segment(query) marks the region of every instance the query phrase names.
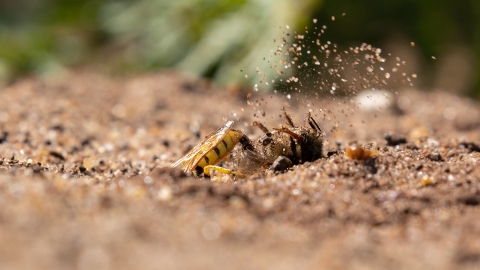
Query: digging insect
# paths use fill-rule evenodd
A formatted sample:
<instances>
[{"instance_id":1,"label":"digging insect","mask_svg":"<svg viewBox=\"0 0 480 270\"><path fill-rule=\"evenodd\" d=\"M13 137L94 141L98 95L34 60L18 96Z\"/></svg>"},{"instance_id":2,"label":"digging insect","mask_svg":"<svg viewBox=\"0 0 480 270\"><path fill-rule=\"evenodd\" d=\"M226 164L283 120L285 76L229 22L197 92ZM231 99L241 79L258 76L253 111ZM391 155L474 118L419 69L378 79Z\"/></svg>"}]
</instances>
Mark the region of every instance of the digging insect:
<instances>
[{"instance_id":1,"label":"digging insect","mask_svg":"<svg viewBox=\"0 0 480 270\"><path fill-rule=\"evenodd\" d=\"M311 115L307 113L306 124L302 126L295 126L290 116L283 109L283 115L286 121L287 127L274 128L270 131L262 124L254 122L254 125L261 129L264 133L257 141L253 142L242 132L232 128L233 121L229 121L225 125L209 135L183 157L174 163L172 167L176 167L182 165L186 172L191 172L199 177L201 175L210 176L210 170L215 170L221 173L242 176L247 176L255 173L262 169L270 168L276 171L283 171L294 165L318 159L322 156L323 136L321 129ZM241 145L241 150L233 154L233 160L237 170L232 170L217 166L216 165L230 153L239 142Z\"/></svg>"}]
</instances>

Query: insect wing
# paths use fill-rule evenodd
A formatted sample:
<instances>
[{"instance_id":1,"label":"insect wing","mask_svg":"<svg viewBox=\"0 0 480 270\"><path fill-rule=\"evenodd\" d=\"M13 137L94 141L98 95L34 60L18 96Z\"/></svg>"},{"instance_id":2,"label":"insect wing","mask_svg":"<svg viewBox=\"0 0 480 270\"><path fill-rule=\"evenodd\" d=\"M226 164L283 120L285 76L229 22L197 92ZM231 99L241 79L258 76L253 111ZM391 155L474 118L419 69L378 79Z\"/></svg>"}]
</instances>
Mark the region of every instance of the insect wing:
<instances>
[{"instance_id":1,"label":"insect wing","mask_svg":"<svg viewBox=\"0 0 480 270\"><path fill-rule=\"evenodd\" d=\"M245 150L241 152L236 155L235 159L237 168L236 169L240 174L247 175L251 175L255 173L265 167L266 164L268 164L267 160L261 155L254 151L249 150Z\"/></svg>"},{"instance_id":2,"label":"insect wing","mask_svg":"<svg viewBox=\"0 0 480 270\"><path fill-rule=\"evenodd\" d=\"M229 120L225 125L212 133L206 137L203 141L198 144L183 157L173 164L172 167L176 167L181 164L187 172L192 171L201 159L210 151L217 146L230 130L234 122Z\"/></svg>"}]
</instances>

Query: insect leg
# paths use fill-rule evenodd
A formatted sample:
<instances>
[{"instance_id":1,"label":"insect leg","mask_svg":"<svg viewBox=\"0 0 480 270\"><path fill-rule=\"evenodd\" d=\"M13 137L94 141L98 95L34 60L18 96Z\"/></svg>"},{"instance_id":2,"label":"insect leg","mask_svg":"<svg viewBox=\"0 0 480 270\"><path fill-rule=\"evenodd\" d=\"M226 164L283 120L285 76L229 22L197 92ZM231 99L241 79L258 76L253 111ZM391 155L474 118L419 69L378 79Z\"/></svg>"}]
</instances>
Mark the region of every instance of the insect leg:
<instances>
[{"instance_id":1,"label":"insect leg","mask_svg":"<svg viewBox=\"0 0 480 270\"><path fill-rule=\"evenodd\" d=\"M301 139L301 136L300 136L287 128L273 128L276 130L280 132L286 133L287 134L293 138L294 139L298 141L302 140Z\"/></svg>"},{"instance_id":2,"label":"insect leg","mask_svg":"<svg viewBox=\"0 0 480 270\"><path fill-rule=\"evenodd\" d=\"M308 123L313 130L317 130L317 131L321 132L321 128L319 126L316 122L314 118L310 116L310 113L308 113L307 117Z\"/></svg>"},{"instance_id":3,"label":"insect leg","mask_svg":"<svg viewBox=\"0 0 480 270\"><path fill-rule=\"evenodd\" d=\"M293 128L294 127L295 127L291 118L287 113L285 108L282 109L283 115L288 125Z\"/></svg>"},{"instance_id":4,"label":"insect leg","mask_svg":"<svg viewBox=\"0 0 480 270\"><path fill-rule=\"evenodd\" d=\"M208 165L204 167L204 175L210 177L210 173L209 170L211 169L219 172L224 174L228 174L242 176L242 174L233 171L219 166L212 165Z\"/></svg>"},{"instance_id":5,"label":"insect leg","mask_svg":"<svg viewBox=\"0 0 480 270\"><path fill-rule=\"evenodd\" d=\"M257 127L263 131L265 133L269 132L267 128L261 123L256 121L255 120L252 124L252 126L256 126Z\"/></svg>"}]
</instances>

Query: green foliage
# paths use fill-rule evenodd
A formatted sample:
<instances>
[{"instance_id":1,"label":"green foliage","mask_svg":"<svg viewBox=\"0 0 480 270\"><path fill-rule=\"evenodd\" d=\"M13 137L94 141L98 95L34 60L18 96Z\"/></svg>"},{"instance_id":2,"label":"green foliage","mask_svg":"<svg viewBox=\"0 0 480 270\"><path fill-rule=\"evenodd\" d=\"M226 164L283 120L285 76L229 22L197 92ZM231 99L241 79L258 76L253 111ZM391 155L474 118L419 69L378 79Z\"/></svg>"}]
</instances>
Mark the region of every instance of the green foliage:
<instances>
[{"instance_id":1,"label":"green foliage","mask_svg":"<svg viewBox=\"0 0 480 270\"><path fill-rule=\"evenodd\" d=\"M251 84L255 76L245 79L244 74L254 75L257 70L261 70L265 76L270 77L269 58L272 52L279 44L278 40L283 37L280 27L290 26L291 32L311 23L313 18L317 18L319 24L328 26L327 34L333 42L343 46L358 45L365 42L381 47L383 41L396 35L402 35L415 43L428 70L433 70L435 64L431 59L431 55L441 55L448 47L460 44L472 52L477 65L480 61L480 2L473 0L461 0L454 3L447 0L397 0L387 1L377 0L365 1L347 0L343 1L245 0L217 1L213 0L152 0L124 1L91 0L79 1L51 0L40 1L28 0L7 0L0 2L0 81L9 80L28 73L45 74L56 74L68 68L94 64L103 66L116 73L126 73L164 68L176 68L202 76L210 77L222 84L241 83ZM475 70L476 89L480 89L480 70L477 66ZM330 21L333 14L338 18L335 22ZM348 15L341 18L342 12Z\"/></svg>"},{"instance_id":2,"label":"green foliage","mask_svg":"<svg viewBox=\"0 0 480 270\"><path fill-rule=\"evenodd\" d=\"M64 66L76 65L90 63L89 54L96 48L95 37L101 30L97 27L96 16L101 1L63 1L59 0L41 1L31 1L27 0L17 1L12 0L0 3L0 80L8 80L27 73L50 74L62 71Z\"/></svg>"},{"instance_id":3,"label":"green foliage","mask_svg":"<svg viewBox=\"0 0 480 270\"><path fill-rule=\"evenodd\" d=\"M308 10L314 10L319 1L305 1L301 4L292 0L271 0L249 1L245 0L227 1L197 0L184 1L148 0L143 0L132 3L111 3L104 6L101 17L101 25L112 37L114 43L121 45L128 53L120 54L118 61L128 62L127 66L134 66L144 69L163 67L173 67L204 76L210 76L222 83L230 83L242 80L241 69L254 73L257 66L262 65L262 59L269 54L269 49L274 48L273 40L276 36L277 30L273 25L283 25L289 23L297 25L310 16ZM271 48L264 46L271 43Z\"/></svg>"}]
</instances>

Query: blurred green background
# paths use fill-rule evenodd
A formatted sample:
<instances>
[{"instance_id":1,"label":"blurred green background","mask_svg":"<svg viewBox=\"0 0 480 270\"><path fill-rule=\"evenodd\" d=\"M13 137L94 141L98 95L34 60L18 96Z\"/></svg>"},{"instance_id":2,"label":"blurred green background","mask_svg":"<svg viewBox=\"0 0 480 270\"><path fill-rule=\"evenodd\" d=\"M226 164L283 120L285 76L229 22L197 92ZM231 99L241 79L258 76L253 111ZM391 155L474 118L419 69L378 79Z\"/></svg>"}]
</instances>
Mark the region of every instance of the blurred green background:
<instances>
[{"instance_id":1,"label":"blurred green background","mask_svg":"<svg viewBox=\"0 0 480 270\"><path fill-rule=\"evenodd\" d=\"M221 84L242 84L251 85L259 80L254 76L245 79L245 74L255 74L257 68L268 74L268 59L282 37L281 32L288 24L291 31L305 32L305 27L313 28L313 17L318 19L317 26L327 25L327 38L341 47L357 46L366 42L407 60L408 72L420 75L415 86L425 89L441 89L480 97L480 0L388 0L325 0L321 1L267 0L232 0L228 1L200 0L155 0L123 1L91 0L78 1L68 0L1 0L0 5L0 81L9 82L29 74L45 76L61 74L79 68L94 67L112 74L130 74L166 68L178 69L211 78Z\"/></svg>"}]
</instances>

